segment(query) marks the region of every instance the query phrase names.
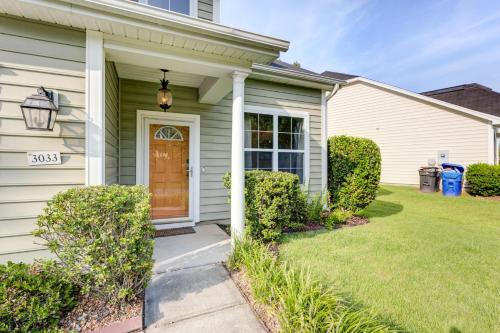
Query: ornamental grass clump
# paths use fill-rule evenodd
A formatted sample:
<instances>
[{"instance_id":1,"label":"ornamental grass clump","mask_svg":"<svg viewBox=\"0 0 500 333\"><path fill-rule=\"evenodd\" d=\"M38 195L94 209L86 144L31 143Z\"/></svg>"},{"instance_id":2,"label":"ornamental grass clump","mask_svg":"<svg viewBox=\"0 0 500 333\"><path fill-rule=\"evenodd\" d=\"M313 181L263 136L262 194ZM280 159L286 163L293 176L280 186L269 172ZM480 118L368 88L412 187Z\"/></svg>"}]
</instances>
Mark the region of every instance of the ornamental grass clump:
<instances>
[{"instance_id":1,"label":"ornamental grass clump","mask_svg":"<svg viewBox=\"0 0 500 333\"><path fill-rule=\"evenodd\" d=\"M245 220L247 228L247 232L252 238L264 240L266 242L278 240L282 234L283 229L288 228L292 229L303 225L307 217L306 201L300 189L298 176L290 173L253 170L245 172ZM224 184L226 188L230 189L231 185L230 173L223 177Z\"/></svg>"},{"instance_id":2,"label":"ornamental grass clump","mask_svg":"<svg viewBox=\"0 0 500 333\"><path fill-rule=\"evenodd\" d=\"M338 209L344 211L355 213L366 207L375 199L379 186L381 170L381 157L380 150L376 143L369 139L346 136L335 136L329 138L328 175L328 182L331 206L332 210Z\"/></svg>"},{"instance_id":3,"label":"ornamental grass clump","mask_svg":"<svg viewBox=\"0 0 500 333\"><path fill-rule=\"evenodd\" d=\"M154 235L155 230L150 221L150 194L144 186L113 186L95 186L69 189L56 195L49 202L37 222L38 229L33 233L46 241L46 245L59 259L69 279L81 288L83 293L114 304L132 301L142 293L152 274Z\"/></svg>"},{"instance_id":4,"label":"ornamental grass clump","mask_svg":"<svg viewBox=\"0 0 500 333\"><path fill-rule=\"evenodd\" d=\"M235 248L228 262L229 269L242 269L250 285L252 295L256 301L270 309L277 318L282 332L289 333L301 332L350 333L383 333L401 332L397 329L386 324L379 318L362 309L357 308L341 297L330 287L325 286L312 276L308 269L297 267L274 256L264 244L247 236L237 241Z\"/></svg>"}]
</instances>

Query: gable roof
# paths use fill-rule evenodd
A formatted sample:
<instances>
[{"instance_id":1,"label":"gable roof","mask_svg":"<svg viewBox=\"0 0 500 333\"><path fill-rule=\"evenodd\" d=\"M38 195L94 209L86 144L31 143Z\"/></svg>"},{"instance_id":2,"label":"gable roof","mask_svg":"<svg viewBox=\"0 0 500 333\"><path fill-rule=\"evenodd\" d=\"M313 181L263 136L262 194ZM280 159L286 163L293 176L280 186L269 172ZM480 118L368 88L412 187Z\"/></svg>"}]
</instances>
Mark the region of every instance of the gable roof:
<instances>
[{"instance_id":1,"label":"gable roof","mask_svg":"<svg viewBox=\"0 0 500 333\"><path fill-rule=\"evenodd\" d=\"M429 103L443 107L454 111L472 116L481 119L488 121L495 125L500 125L500 117L493 115L477 111L476 110L461 106L444 101L431 97L416 93L400 88L365 78L361 77L356 77L347 80L347 86L352 84L361 82L370 85L377 87L400 94L424 102Z\"/></svg>"},{"instance_id":2,"label":"gable roof","mask_svg":"<svg viewBox=\"0 0 500 333\"><path fill-rule=\"evenodd\" d=\"M347 80L359 77L358 75L355 75L337 72L328 71L324 71L321 75L329 77L340 80Z\"/></svg>"},{"instance_id":3,"label":"gable roof","mask_svg":"<svg viewBox=\"0 0 500 333\"><path fill-rule=\"evenodd\" d=\"M431 91L423 92L420 94L427 96L457 105L478 111L487 114L500 117L500 93L495 91L488 87L475 83L467 84L446 88Z\"/></svg>"}]
</instances>

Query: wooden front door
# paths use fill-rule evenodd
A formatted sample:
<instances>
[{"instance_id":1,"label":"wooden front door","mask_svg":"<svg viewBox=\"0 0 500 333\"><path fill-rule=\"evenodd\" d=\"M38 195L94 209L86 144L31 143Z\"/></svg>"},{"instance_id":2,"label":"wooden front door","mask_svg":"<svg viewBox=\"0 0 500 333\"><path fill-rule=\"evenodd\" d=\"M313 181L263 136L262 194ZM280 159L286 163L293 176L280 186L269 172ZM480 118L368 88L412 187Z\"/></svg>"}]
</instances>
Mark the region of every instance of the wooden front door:
<instances>
[{"instance_id":1,"label":"wooden front door","mask_svg":"<svg viewBox=\"0 0 500 333\"><path fill-rule=\"evenodd\" d=\"M189 217L189 127L183 126L178 126L151 124L149 130L149 188L152 195L152 220L161 219L185 217Z\"/></svg>"}]
</instances>

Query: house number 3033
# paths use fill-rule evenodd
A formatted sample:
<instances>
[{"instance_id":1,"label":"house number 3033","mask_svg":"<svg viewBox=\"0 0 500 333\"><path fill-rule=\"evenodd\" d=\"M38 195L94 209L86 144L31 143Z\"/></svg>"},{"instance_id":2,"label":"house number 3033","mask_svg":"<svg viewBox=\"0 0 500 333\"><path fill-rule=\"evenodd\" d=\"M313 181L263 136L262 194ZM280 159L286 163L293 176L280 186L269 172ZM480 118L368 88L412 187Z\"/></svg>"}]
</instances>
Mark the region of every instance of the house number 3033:
<instances>
[{"instance_id":1,"label":"house number 3033","mask_svg":"<svg viewBox=\"0 0 500 333\"><path fill-rule=\"evenodd\" d=\"M33 166L40 165L50 165L61 164L61 161L60 152L56 151L38 151L36 152L28 152L27 154L28 164Z\"/></svg>"}]
</instances>

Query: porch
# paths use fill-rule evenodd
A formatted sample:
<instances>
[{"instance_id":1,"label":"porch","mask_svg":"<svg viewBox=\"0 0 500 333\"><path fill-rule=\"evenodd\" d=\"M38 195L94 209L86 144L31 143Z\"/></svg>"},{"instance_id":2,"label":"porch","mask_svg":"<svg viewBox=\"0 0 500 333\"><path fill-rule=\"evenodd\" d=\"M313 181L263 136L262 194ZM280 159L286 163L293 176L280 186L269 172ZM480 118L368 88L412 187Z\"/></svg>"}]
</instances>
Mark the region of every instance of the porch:
<instances>
[{"instance_id":1,"label":"porch","mask_svg":"<svg viewBox=\"0 0 500 333\"><path fill-rule=\"evenodd\" d=\"M249 60L231 59L225 55L217 56L200 51L181 52L173 48L166 48L150 42L136 42L94 31L87 31L87 125L86 132L87 162L86 184L118 184L129 185L142 184L149 187L152 194L152 221L158 229L163 229L192 226L201 221L208 221L228 224L231 220L234 233L239 234L243 228L243 179L244 167L243 132L245 81L251 70ZM162 76L160 69L169 69L166 75L173 98L173 104L165 113L156 102ZM222 177L227 172L232 172L233 197L231 208L227 199L227 189L223 188Z\"/></svg>"}]
</instances>

